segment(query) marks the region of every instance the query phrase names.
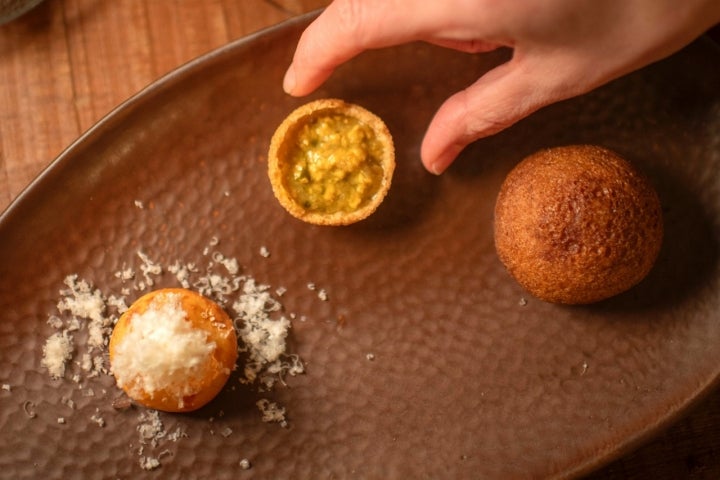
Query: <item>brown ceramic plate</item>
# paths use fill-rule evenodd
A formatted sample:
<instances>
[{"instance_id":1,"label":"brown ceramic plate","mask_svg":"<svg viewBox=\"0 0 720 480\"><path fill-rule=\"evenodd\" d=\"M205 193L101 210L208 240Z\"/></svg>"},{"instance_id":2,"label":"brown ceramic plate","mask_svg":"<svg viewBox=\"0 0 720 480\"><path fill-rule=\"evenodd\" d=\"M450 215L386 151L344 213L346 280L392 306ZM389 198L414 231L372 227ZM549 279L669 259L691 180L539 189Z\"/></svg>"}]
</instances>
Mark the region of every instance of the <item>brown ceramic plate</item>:
<instances>
[{"instance_id":1,"label":"brown ceramic plate","mask_svg":"<svg viewBox=\"0 0 720 480\"><path fill-rule=\"evenodd\" d=\"M720 247L720 96L720 50L704 38L673 57L583 97L547 108L503 133L473 145L445 175L436 178L420 168L419 142L434 110L444 98L508 56L506 52L472 57L420 44L366 53L341 69L315 97L337 97L363 105L383 117L395 137L398 165L391 193L373 217L348 228L315 227L291 218L274 199L266 173L265 154L273 130L299 102L281 93L281 77L308 16L226 46L170 74L122 105L65 151L0 218L0 384L0 476L7 478L334 478L567 478L587 472L623 453L670 422L717 382L720 371ZM160 415L167 430L184 427L188 437L145 446L145 453L161 456L160 471L144 472L138 465L138 408L116 411L111 404L118 394L110 377L51 380L40 364L44 341L55 330L45 321L54 311L64 277L74 272L108 294L120 292L124 285L113 273L139 264L138 249L165 266L175 260L204 262L203 251L213 236L221 241L216 247L259 281L288 290L281 300L288 312L296 312L290 347L306 361L307 372L266 393L234 383L214 402L193 415ZM541 148L571 143L594 143L617 150L651 177L663 203L667 233L659 261L649 277L633 291L599 305L569 308L532 300L511 280L496 257L491 236L493 203L504 175L524 156ZM254 402L266 397L286 407L288 428L262 422ZM327 291L328 301L320 301L308 281ZM177 285L172 275L159 276L157 286ZM247 472L238 465L244 457L252 462ZM257 254L264 245L271 256Z\"/></svg>"}]
</instances>

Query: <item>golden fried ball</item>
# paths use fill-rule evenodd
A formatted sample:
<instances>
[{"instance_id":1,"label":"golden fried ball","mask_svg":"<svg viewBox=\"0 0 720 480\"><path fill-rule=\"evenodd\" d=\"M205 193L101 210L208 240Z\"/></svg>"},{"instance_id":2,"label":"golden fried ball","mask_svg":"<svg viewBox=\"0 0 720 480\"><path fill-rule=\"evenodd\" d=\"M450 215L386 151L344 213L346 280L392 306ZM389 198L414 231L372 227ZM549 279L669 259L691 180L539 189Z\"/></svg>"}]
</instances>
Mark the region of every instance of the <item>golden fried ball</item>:
<instances>
[{"instance_id":1,"label":"golden fried ball","mask_svg":"<svg viewBox=\"0 0 720 480\"><path fill-rule=\"evenodd\" d=\"M640 282L650 271L659 253L663 235L663 225L660 201L649 180L616 153L605 148L589 145L573 145L542 150L524 159L509 173L501 187L495 207L494 235L497 254L509 272L525 289L538 298L549 302L567 304L586 304L606 299L629 289Z\"/></svg>"},{"instance_id":2,"label":"golden fried ball","mask_svg":"<svg viewBox=\"0 0 720 480\"><path fill-rule=\"evenodd\" d=\"M198 409L213 399L222 389L234 368L238 353L237 338L233 323L226 313L213 301L191 290L176 288L155 290L143 296L133 303L117 322L111 335L109 347L111 369L118 385L136 402L150 408L172 412L185 412Z\"/></svg>"}]
</instances>

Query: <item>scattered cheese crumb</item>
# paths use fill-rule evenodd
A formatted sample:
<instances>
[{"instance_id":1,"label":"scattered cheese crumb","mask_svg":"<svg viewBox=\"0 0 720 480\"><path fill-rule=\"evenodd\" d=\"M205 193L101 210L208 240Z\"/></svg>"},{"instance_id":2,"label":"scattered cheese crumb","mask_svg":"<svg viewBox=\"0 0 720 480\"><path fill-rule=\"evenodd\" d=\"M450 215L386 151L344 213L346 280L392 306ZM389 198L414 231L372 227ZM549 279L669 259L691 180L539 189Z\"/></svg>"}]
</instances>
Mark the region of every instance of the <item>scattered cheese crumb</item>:
<instances>
[{"instance_id":1,"label":"scattered cheese crumb","mask_svg":"<svg viewBox=\"0 0 720 480\"><path fill-rule=\"evenodd\" d=\"M220 263L227 269L228 273L232 275L236 275L239 271L239 265L236 258L224 258Z\"/></svg>"},{"instance_id":2,"label":"scattered cheese crumb","mask_svg":"<svg viewBox=\"0 0 720 480\"><path fill-rule=\"evenodd\" d=\"M65 418L63 417L58 417L57 419L57 423L60 424L65 424L66 422Z\"/></svg>"},{"instance_id":3,"label":"scattered cheese crumb","mask_svg":"<svg viewBox=\"0 0 720 480\"><path fill-rule=\"evenodd\" d=\"M3 391L11 392L11 385L9 384L2 384L2 387L1 387Z\"/></svg>"},{"instance_id":4,"label":"scattered cheese crumb","mask_svg":"<svg viewBox=\"0 0 720 480\"><path fill-rule=\"evenodd\" d=\"M71 398L67 397L62 397L61 399L61 403L67 406L71 409L75 409L75 403Z\"/></svg>"},{"instance_id":5,"label":"scattered cheese crumb","mask_svg":"<svg viewBox=\"0 0 720 480\"><path fill-rule=\"evenodd\" d=\"M131 280L135 277L135 273L132 269L132 268L127 267L123 263L122 269L118 271L114 274L116 278L117 278L124 282L127 281Z\"/></svg>"},{"instance_id":6,"label":"scattered cheese crumb","mask_svg":"<svg viewBox=\"0 0 720 480\"><path fill-rule=\"evenodd\" d=\"M141 456L139 460L139 465L143 470L150 471L159 468L161 465L159 459L155 457L151 457Z\"/></svg>"},{"instance_id":7,"label":"scattered cheese crumb","mask_svg":"<svg viewBox=\"0 0 720 480\"><path fill-rule=\"evenodd\" d=\"M64 377L66 368L66 363L71 359L74 350L72 342L72 337L66 332L59 332L50 336L43 347L43 357L41 363L48 371L52 378L58 379Z\"/></svg>"},{"instance_id":8,"label":"scattered cheese crumb","mask_svg":"<svg viewBox=\"0 0 720 480\"><path fill-rule=\"evenodd\" d=\"M154 262L150 259L148 255L141 251L137 251L137 254L143 262L141 266L140 264L140 269L143 275L144 280L144 284L150 287L154 285L154 280L150 275L159 276L162 272L162 267L158 264Z\"/></svg>"},{"instance_id":9,"label":"scattered cheese crumb","mask_svg":"<svg viewBox=\"0 0 720 480\"><path fill-rule=\"evenodd\" d=\"M375 355L373 353L370 353L366 354L366 359L370 361L374 361L375 359Z\"/></svg>"},{"instance_id":10,"label":"scattered cheese crumb","mask_svg":"<svg viewBox=\"0 0 720 480\"><path fill-rule=\"evenodd\" d=\"M92 288L86 281L78 279L77 275L69 275L63 280L67 288L60 291L61 297L57 304L57 311L70 317L64 320L54 315L49 317L48 322L52 327L59 331L48 339L44 351L43 364L50 372L54 378L61 378L65 372L64 366L71 358L75 350L74 338L69 334L82 328L87 328L86 345L89 349L83 356L80 363L93 377L103 373L107 373L104 363L104 353L113 325L117 317L107 313L108 305L120 306L117 301L108 302L100 290ZM72 378L79 384L80 378L75 373Z\"/></svg>"},{"instance_id":11,"label":"scattered cheese crumb","mask_svg":"<svg viewBox=\"0 0 720 480\"><path fill-rule=\"evenodd\" d=\"M261 399L256 402L256 405L261 413L261 420L266 423L275 422L280 423L280 426L287 427L287 422L285 416L285 408L280 406L276 403L272 402L267 399Z\"/></svg>"},{"instance_id":12,"label":"scattered cheese crumb","mask_svg":"<svg viewBox=\"0 0 720 480\"><path fill-rule=\"evenodd\" d=\"M159 412L155 410L145 410L139 416L139 423L136 429L139 433L139 439L141 444L144 445L149 443L152 447L157 447L161 438L167 436L159 416Z\"/></svg>"},{"instance_id":13,"label":"scattered cheese crumb","mask_svg":"<svg viewBox=\"0 0 720 480\"><path fill-rule=\"evenodd\" d=\"M138 449L139 463L141 467L146 470L151 470L161 467L160 461L163 456L172 454L169 450L165 449L156 456L145 455L145 447L149 445L153 449L157 448L162 441L166 440L176 442L181 438L187 437L187 435L182 427L178 426L174 432L168 433L165 429L159 415L159 412L155 410L145 410L139 414L137 429L139 436L140 449Z\"/></svg>"},{"instance_id":14,"label":"scattered cheese crumb","mask_svg":"<svg viewBox=\"0 0 720 480\"><path fill-rule=\"evenodd\" d=\"M281 310L281 304L270 295L268 285L257 285L253 279L247 279L244 284L242 293L232 307L237 314L236 327L244 345L240 350L248 355L245 361L243 383L252 383L260 376L264 383L269 382L266 375L260 375L263 371L272 375L277 374L281 376L286 373L294 375L303 371L302 365L297 357L288 362L284 356L286 348L286 339L291 323L286 317L280 316L276 320L270 315Z\"/></svg>"},{"instance_id":15,"label":"scattered cheese crumb","mask_svg":"<svg viewBox=\"0 0 720 480\"><path fill-rule=\"evenodd\" d=\"M589 367L588 362L584 360L581 364L579 373L581 376L586 374L588 370Z\"/></svg>"},{"instance_id":16,"label":"scattered cheese crumb","mask_svg":"<svg viewBox=\"0 0 720 480\"><path fill-rule=\"evenodd\" d=\"M51 327L57 329L61 329L64 325L63 320L57 316L53 315L50 315L47 322Z\"/></svg>"},{"instance_id":17,"label":"scattered cheese crumb","mask_svg":"<svg viewBox=\"0 0 720 480\"><path fill-rule=\"evenodd\" d=\"M60 312L69 312L75 317L85 318L100 323L104 322L105 304L105 299L101 292L97 289L93 290L87 282L83 280L78 280L77 275L70 275L65 278L64 282L69 288L61 292L65 295L58 303L57 307Z\"/></svg>"},{"instance_id":18,"label":"scattered cheese crumb","mask_svg":"<svg viewBox=\"0 0 720 480\"><path fill-rule=\"evenodd\" d=\"M325 289L320 289L318 292L318 298L322 301L327 301L328 299L328 295Z\"/></svg>"},{"instance_id":19,"label":"scattered cheese crumb","mask_svg":"<svg viewBox=\"0 0 720 480\"><path fill-rule=\"evenodd\" d=\"M135 206L140 209L144 209L144 205L142 201L138 200L135 200L134 203Z\"/></svg>"},{"instance_id":20,"label":"scattered cheese crumb","mask_svg":"<svg viewBox=\"0 0 720 480\"><path fill-rule=\"evenodd\" d=\"M249 460L247 459L241 459L239 463L240 468L244 470L248 470L251 468L251 464Z\"/></svg>"},{"instance_id":21,"label":"scattered cheese crumb","mask_svg":"<svg viewBox=\"0 0 720 480\"><path fill-rule=\"evenodd\" d=\"M523 297L521 297L519 301L519 305L522 306L526 306L527 304L527 300Z\"/></svg>"},{"instance_id":22,"label":"scattered cheese crumb","mask_svg":"<svg viewBox=\"0 0 720 480\"><path fill-rule=\"evenodd\" d=\"M261 246L259 252L259 253L262 257L266 258L270 257L270 253L266 246Z\"/></svg>"},{"instance_id":23,"label":"scattered cheese crumb","mask_svg":"<svg viewBox=\"0 0 720 480\"><path fill-rule=\"evenodd\" d=\"M101 428L105 427L106 424L104 419L100 414L98 410L96 410L96 411L90 418L90 420L97 424Z\"/></svg>"},{"instance_id":24,"label":"scattered cheese crumb","mask_svg":"<svg viewBox=\"0 0 720 480\"><path fill-rule=\"evenodd\" d=\"M107 304L113 307L117 310L118 314L122 314L129 309L128 308L125 298L120 296L110 295L107 300Z\"/></svg>"}]
</instances>

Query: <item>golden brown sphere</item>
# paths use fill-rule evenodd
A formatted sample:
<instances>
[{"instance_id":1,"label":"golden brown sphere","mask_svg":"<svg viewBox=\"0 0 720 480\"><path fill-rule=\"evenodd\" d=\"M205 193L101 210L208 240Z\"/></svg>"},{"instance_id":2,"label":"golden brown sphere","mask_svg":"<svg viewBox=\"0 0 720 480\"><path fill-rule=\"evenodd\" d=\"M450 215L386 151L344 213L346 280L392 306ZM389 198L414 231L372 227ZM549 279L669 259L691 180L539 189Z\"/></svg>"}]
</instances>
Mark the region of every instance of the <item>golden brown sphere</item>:
<instances>
[{"instance_id":1,"label":"golden brown sphere","mask_svg":"<svg viewBox=\"0 0 720 480\"><path fill-rule=\"evenodd\" d=\"M617 154L607 149L588 144L547 149L528 156L509 173L500 189L495 208L494 234L497 253L511 275L531 294L548 302L568 304L586 304L602 300L626 291L641 281L650 271L658 255L662 243L663 229L661 206L657 194L648 180Z\"/></svg>"},{"instance_id":2,"label":"golden brown sphere","mask_svg":"<svg viewBox=\"0 0 720 480\"><path fill-rule=\"evenodd\" d=\"M198 409L212 400L222 389L234 368L237 357L237 337L233 323L226 313L213 301L193 291L177 288L168 288L151 292L136 300L117 322L112 333L109 346L111 369L118 385L130 398L147 407L170 412L186 412Z\"/></svg>"}]
</instances>

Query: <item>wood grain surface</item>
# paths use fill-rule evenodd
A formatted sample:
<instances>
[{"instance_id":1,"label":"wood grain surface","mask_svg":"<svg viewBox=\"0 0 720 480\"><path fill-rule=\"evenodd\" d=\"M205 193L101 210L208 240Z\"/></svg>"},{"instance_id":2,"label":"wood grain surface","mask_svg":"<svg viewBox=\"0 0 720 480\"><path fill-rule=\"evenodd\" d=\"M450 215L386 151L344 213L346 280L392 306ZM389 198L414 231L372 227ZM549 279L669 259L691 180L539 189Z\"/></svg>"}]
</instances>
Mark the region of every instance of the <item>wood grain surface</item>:
<instances>
[{"instance_id":1,"label":"wood grain surface","mask_svg":"<svg viewBox=\"0 0 720 480\"><path fill-rule=\"evenodd\" d=\"M175 67L230 41L292 17L328 5L328 0L48 0L13 22L0 26L0 211L4 209L48 164L81 134L120 103ZM720 479L720 392L716 391L693 408L686 417L638 449L587 477L593 480L656 479Z\"/></svg>"}]
</instances>

